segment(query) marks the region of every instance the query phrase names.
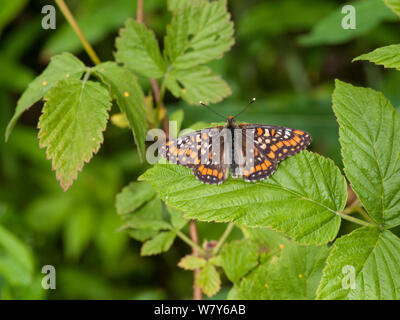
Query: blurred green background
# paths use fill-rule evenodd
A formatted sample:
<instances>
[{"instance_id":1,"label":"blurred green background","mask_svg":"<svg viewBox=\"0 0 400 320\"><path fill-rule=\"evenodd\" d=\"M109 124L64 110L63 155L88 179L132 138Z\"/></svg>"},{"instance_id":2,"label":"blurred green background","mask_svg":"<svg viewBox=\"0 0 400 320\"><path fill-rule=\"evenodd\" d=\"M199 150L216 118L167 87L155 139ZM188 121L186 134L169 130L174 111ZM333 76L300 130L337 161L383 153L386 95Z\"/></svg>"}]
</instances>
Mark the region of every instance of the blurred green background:
<instances>
[{"instance_id":1,"label":"blurred green background","mask_svg":"<svg viewBox=\"0 0 400 320\"><path fill-rule=\"evenodd\" d=\"M37 103L22 116L7 145L0 137L0 299L117 299L173 299L192 298L192 273L175 267L180 257L189 252L188 247L178 241L168 253L154 257L139 257L140 244L118 230L122 222L115 209L115 195L127 184L146 170L147 166L140 163L129 131L109 124L101 150L85 168L70 190L64 193L58 183L43 150L38 147L36 123L43 103ZM248 1L229 0L228 4L235 26L236 43L223 59L211 64L212 69L221 74L233 89L233 95L214 107L219 112L227 115L237 113L254 96L258 100L239 120L244 121L289 126L309 131L313 137L312 150L332 159L341 167L337 125L331 107L331 96L334 78L381 90L398 109L400 102L400 73L365 63L350 63L354 57L382 46L400 42L398 18L379 0L362 0L353 2L357 11L357 30L343 30L337 22L343 15L339 12L346 2L335 0L300 0ZM92 65L78 39L57 9L57 30L42 30L41 25L41 8L50 1L0 0L0 134L4 134L6 126L14 111L17 100L30 81L44 69L52 55L65 51L72 52L88 65ZM114 40L126 17L136 17L136 1L128 0L66 0L82 29L102 61L113 60ZM144 5L144 21L162 39L171 16L164 0L145 0ZM165 102L169 113L181 108L185 111L184 128L198 121L217 122L215 115L195 106L189 106L167 94ZM49 264L55 266L57 271L57 290L43 290L41 286L41 267ZM225 227L217 224L198 223L200 238L217 239ZM225 298L230 284L225 280L223 290L214 298ZM149 83L143 79L141 83L146 93L150 90Z\"/></svg>"}]
</instances>

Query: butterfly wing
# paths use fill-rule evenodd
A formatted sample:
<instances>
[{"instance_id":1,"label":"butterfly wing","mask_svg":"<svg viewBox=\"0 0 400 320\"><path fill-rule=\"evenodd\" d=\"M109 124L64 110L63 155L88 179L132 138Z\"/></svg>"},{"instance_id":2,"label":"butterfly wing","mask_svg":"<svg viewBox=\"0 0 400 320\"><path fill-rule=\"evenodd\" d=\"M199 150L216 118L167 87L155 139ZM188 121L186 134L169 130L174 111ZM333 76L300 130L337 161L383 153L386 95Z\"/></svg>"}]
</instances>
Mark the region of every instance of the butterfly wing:
<instances>
[{"instance_id":1,"label":"butterfly wing","mask_svg":"<svg viewBox=\"0 0 400 320\"><path fill-rule=\"evenodd\" d=\"M225 164L224 159L224 152L218 152L218 159L215 158L216 154L213 149L213 137L221 131L225 127L221 126L216 126L218 127L209 128L193 132L169 141L161 147L161 155L171 162L180 165L191 168L196 178L203 183L212 184L219 184L223 182L227 179L229 170L229 165ZM222 139L219 143L219 150L224 150Z\"/></svg>"},{"instance_id":2,"label":"butterfly wing","mask_svg":"<svg viewBox=\"0 0 400 320\"><path fill-rule=\"evenodd\" d=\"M242 128L243 133L243 137L251 137L254 142L254 148L249 150L253 156L253 160L246 163L246 165L241 167L238 174L242 176L245 181L257 181L262 180L272 175L276 170L280 161L305 149L311 142L311 136L307 132L299 130L282 127L251 124L243 124L238 127Z\"/></svg>"}]
</instances>

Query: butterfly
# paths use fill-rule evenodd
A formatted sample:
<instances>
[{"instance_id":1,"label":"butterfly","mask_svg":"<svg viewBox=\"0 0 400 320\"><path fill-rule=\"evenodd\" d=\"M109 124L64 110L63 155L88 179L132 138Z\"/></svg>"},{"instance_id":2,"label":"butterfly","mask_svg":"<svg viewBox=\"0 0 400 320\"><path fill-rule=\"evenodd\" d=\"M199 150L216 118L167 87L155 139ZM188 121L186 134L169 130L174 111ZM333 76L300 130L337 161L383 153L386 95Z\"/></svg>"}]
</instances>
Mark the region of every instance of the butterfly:
<instances>
[{"instance_id":1,"label":"butterfly","mask_svg":"<svg viewBox=\"0 0 400 320\"><path fill-rule=\"evenodd\" d=\"M305 149L312 141L311 135L305 131L277 126L244 123L238 124L233 116L229 116L224 126L217 126L193 132L169 141L161 146L161 155L172 163L191 168L196 178L200 181L207 184L222 184L228 177L230 171L233 178L241 177L248 182L255 182L268 178L277 170L279 162Z\"/></svg>"}]
</instances>

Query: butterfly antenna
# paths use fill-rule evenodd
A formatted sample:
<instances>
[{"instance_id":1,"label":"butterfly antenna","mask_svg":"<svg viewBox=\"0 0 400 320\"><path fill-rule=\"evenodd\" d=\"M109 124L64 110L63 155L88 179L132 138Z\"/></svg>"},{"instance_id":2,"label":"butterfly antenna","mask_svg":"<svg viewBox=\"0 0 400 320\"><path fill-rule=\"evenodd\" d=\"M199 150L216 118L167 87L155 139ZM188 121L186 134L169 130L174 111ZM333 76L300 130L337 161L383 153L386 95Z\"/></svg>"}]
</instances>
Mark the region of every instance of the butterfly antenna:
<instances>
[{"instance_id":1,"label":"butterfly antenna","mask_svg":"<svg viewBox=\"0 0 400 320\"><path fill-rule=\"evenodd\" d=\"M255 96L254 98L252 98L250 102L246 105L246 107L239 112L239 113L234 116L235 118L241 114L246 111L249 106L256 101L256 100Z\"/></svg>"},{"instance_id":2,"label":"butterfly antenna","mask_svg":"<svg viewBox=\"0 0 400 320\"><path fill-rule=\"evenodd\" d=\"M224 119L226 119L226 116L224 116L212 109L207 105L201 101L199 103L203 106L205 107L212 112L217 115L223 118Z\"/></svg>"}]
</instances>

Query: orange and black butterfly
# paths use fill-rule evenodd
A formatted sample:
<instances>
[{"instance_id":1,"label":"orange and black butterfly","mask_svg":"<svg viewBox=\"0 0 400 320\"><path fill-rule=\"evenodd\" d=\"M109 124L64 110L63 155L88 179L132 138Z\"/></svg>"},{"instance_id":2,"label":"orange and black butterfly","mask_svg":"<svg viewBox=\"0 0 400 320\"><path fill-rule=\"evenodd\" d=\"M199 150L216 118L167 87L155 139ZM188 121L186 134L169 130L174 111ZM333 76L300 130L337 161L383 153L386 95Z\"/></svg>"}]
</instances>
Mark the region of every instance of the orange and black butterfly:
<instances>
[{"instance_id":1,"label":"orange and black butterfly","mask_svg":"<svg viewBox=\"0 0 400 320\"><path fill-rule=\"evenodd\" d=\"M237 124L234 116L229 116L225 126L217 126L193 132L169 141L161 147L161 155L169 161L192 169L196 178L206 184L222 184L228 177L229 169L233 178L241 177L248 182L260 181L269 177L276 171L280 161L305 149L311 142L311 135L304 131L284 127L256 124Z\"/></svg>"}]
</instances>

